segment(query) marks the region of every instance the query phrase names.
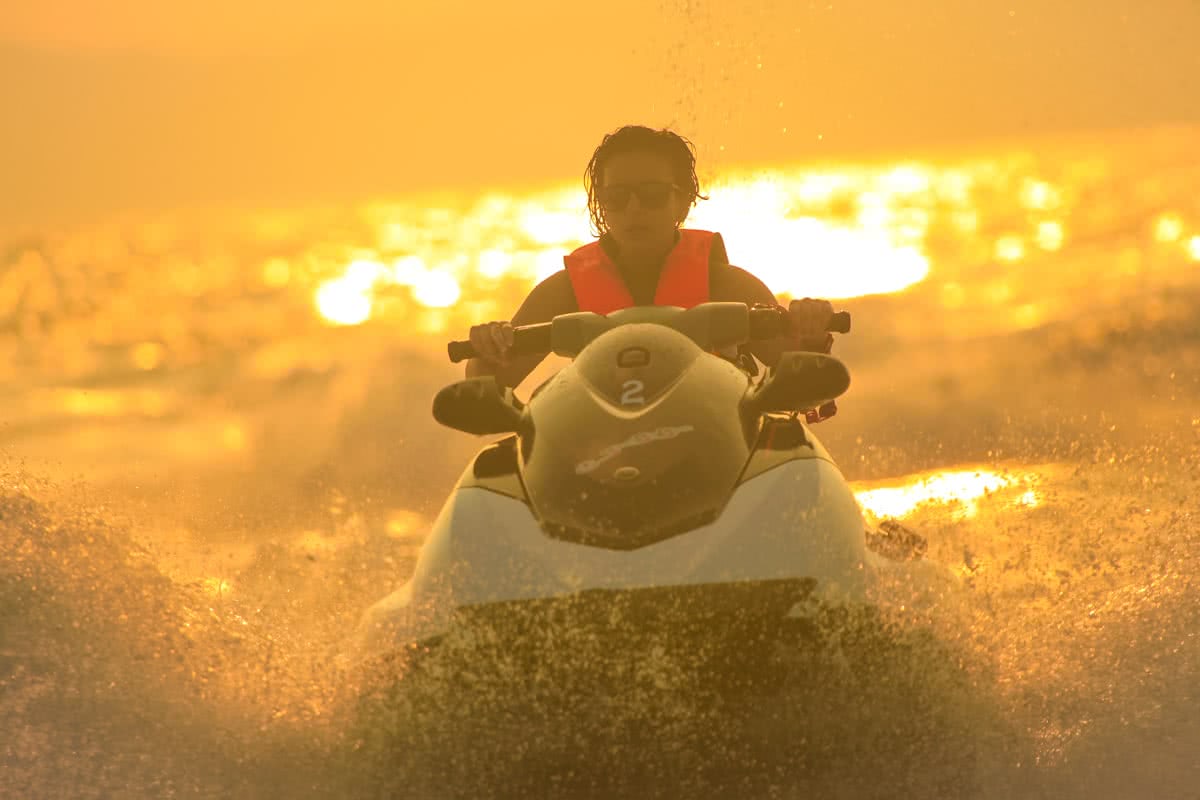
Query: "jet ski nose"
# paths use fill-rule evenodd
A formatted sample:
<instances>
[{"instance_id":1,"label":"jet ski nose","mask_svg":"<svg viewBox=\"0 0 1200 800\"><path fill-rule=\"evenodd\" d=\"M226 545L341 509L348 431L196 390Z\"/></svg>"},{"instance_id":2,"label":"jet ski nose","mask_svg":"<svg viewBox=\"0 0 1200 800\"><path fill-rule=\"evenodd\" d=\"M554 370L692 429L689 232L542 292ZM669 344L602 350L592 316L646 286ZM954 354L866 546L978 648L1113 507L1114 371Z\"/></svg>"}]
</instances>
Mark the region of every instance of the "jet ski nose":
<instances>
[{"instance_id":1,"label":"jet ski nose","mask_svg":"<svg viewBox=\"0 0 1200 800\"><path fill-rule=\"evenodd\" d=\"M703 353L690 339L682 334L659 325L626 325L608 332L590 345L575 362L575 368L586 381L596 397L611 408L626 412L638 413L651 407L675 386L691 366Z\"/></svg>"}]
</instances>

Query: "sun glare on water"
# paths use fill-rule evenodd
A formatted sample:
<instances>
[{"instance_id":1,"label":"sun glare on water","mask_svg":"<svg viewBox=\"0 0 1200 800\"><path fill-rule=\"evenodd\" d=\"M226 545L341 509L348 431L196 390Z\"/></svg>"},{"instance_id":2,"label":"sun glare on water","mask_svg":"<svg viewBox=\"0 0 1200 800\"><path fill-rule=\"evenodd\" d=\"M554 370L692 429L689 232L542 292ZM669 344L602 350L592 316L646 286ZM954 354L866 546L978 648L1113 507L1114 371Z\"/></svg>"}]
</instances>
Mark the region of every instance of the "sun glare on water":
<instances>
[{"instance_id":1,"label":"sun glare on water","mask_svg":"<svg viewBox=\"0 0 1200 800\"><path fill-rule=\"evenodd\" d=\"M371 316L372 302L369 285L359 285L343 278L324 283L317 290L315 300L319 313L329 322L341 325L356 325L366 321Z\"/></svg>"},{"instance_id":2,"label":"sun glare on water","mask_svg":"<svg viewBox=\"0 0 1200 800\"><path fill-rule=\"evenodd\" d=\"M1041 495L1039 491L1040 475L1032 471L999 472L988 469L961 469L912 476L899 483L889 483L879 486L863 486L856 491L856 496L864 511L877 518L903 518L911 515L921 508L942 507L948 509L955 519L972 518L979 514L980 504L985 498L993 498L1005 505L1035 507L1041 504Z\"/></svg>"},{"instance_id":3,"label":"sun glare on water","mask_svg":"<svg viewBox=\"0 0 1200 800\"><path fill-rule=\"evenodd\" d=\"M1077 271L1055 270L1054 265L1094 238L1104 216L1079 202L1089 185L1059 164L1053 170L1027 157L957 162L912 161L728 171L703 182L708 198L695 205L685 225L722 233L731 262L760 278L784 304L793 297L823 297L835 302L870 295L902 293L927 283L945 310L960 312L957 325L967 333L1025 330L1061 315L1078 293L1090 291L1095 283ZM541 191L495 192L427 203L415 200L368 206L357 212L364 225L352 250L341 256L325 252L310 273L316 282L313 300L318 319L335 326L400 320L413 331L441 333L487 320L509 318L536 284L563 268L563 256L592 240L585 194L578 188L561 186ZM1165 210L1149 220L1141 235L1163 258L1200 262L1200 237L1187 211ZM262 275L268 286L290 285L295 277L286 264L272 264Z\"/></svg>"},{"instance_id":4,"label":"sun glare on water","mask_svg":"<svg viewBox=\"0 0 1200 800\"><path fill-rule=\"evenodd\" d=\"M959 197L971 183L960 171L932 169L919 163L885 168L814 172L800 171L731 175L718 179L688 220L688 226L722 232L732 261L759 276L778 296L817 296L835 299L900 291L925 279L931 266L923 244L930 224L930 209L941 196ZM456 211L393 204L367 213L377 227L377 250L348 260L339 273L319 284L314 297L317 313L330 324L358 325L380 314L380 295L403 296L418 308L448 308L463 301L493 300L501 284L513 308L533 285L562 268L562 257L591 239L583 192L563 188L524 196L492 194Z\"/></svg>"}]
</instances>

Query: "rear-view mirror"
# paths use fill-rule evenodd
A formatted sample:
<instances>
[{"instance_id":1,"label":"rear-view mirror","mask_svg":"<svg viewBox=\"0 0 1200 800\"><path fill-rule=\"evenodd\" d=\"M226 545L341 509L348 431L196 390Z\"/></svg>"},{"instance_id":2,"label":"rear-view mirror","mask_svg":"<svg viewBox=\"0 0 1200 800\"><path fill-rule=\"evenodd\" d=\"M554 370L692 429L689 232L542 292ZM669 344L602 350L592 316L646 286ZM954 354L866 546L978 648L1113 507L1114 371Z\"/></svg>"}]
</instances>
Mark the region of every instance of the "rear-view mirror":
<instances>
[{"instance_id":1,"label":"rear-view mirror","mask_svg":"<svg viewBox=\"0 0 1200 800\"><path fill-rule=\"evenodd\" d=\"M522 426L523 407L510 388L498 385L493 376L482 376L467 379L450 385L438 392L433 402L433 416L440 423L451 428L473 434L482 435L518 432Z\"/></svg>"},{"instance_id":2,"label":"rear-view mirror","mask_svg":"<svg viewBox=\"0 0 1200 800\"><path fill-rule=\"evenodd\" d=\"M753 414L772 412L798 412L818 407L837 398L848 389L850 382L849 372L842 362L830 355L808 352L785 352L780 358L774 369L746 398L743 404L747 411Z\"/></svg>"}]
</instances>

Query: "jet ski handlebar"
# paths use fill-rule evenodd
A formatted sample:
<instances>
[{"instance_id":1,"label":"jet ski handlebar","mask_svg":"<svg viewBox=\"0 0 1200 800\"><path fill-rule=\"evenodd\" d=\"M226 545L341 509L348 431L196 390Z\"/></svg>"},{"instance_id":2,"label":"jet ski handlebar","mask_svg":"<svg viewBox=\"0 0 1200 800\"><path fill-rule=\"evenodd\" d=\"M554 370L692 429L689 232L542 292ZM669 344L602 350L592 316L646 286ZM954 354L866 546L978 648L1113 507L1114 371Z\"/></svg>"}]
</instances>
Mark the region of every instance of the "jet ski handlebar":
<instances>
[{"instance_id":1,"label":"jet ski handlebar","mask_svg":"<svg viewBox=\"0 0 1200 800\"><path fill-rule=\"evenodd\" d=\"M790 326L790 319L786 308L761 305L748 308L749 341L770 340L786 334ZM553 351L552 336L553 321L516 327L513 330L513 343L509 352L513 355L547 354ZM469 340L450 341L447 348L450 361L456 363L475 357L477 353ZM849 333L851 326L851 318L849 312L841 311L833 315L827 328L830 333Z\"/></svg>"},{"instance_id":2,"label":"jet ski handlebar","mask_svg":"<svg viewBox=\"0 0 1200 800\"><path fill-rule=\"evenodd\" d=\"M513 342L508 352L513 355L547 354L553 351L551 334L553 323L547 322L515 327L513 329ZM448 353L451 362L456 363L476 357L477 353L469 340L448 342Z\"/></svg>"},{"instance_id":3,"label":"jet ski handlebar","mask_svg":"<svg viewBox=\"0 0 1200 800\"><path fill-rule=\"evenodd\" d=\"M782 307L760 305L749 308L749 341L756 341L774 339L790 332L790 318L786 309ZM831 333L849 333L851 328L851 317L849 312L841 311L833 314L825 330Z\"/></svg>"}]
</instances>

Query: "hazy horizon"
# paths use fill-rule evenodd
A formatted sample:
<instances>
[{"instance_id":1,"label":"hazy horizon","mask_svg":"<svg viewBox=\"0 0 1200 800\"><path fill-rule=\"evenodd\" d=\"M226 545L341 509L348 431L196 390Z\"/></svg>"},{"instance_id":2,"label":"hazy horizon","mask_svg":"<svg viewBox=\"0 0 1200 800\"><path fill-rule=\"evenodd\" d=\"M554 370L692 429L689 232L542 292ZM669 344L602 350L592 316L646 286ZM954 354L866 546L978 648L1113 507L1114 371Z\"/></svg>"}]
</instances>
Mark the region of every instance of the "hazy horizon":
<instances>
[{"instance_id":1,"label":"hazy horizon","mask_svg":"<svg viewBox=\"0 0 1200 800\"><path fill-rule=\"evenodd\" d=\"M929 151L979 140L1200 121L1196 90L1200 69L1200 3L1169 0L1142 9L1123 2L879 3L760 4L738 9L674 0L648 8L629 0L607 4L600 18L544 0L499 9L456 2L402 9L368 0L295 6L264 0L245 9L231 2L161 8L142 0L123 0L100 11L63 2L17 8L0 23L0 94L14 121L0 132L0 173L10 177L0 203L0 218L16 224L51 223L117 213L191 206L308 205L417 192L576 179L602 134L628 121L676 128L697 142L703 174L743 164L791 163L887 152Z\"/></svg>"}]
</instances>

